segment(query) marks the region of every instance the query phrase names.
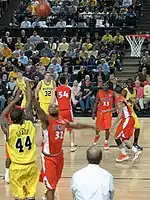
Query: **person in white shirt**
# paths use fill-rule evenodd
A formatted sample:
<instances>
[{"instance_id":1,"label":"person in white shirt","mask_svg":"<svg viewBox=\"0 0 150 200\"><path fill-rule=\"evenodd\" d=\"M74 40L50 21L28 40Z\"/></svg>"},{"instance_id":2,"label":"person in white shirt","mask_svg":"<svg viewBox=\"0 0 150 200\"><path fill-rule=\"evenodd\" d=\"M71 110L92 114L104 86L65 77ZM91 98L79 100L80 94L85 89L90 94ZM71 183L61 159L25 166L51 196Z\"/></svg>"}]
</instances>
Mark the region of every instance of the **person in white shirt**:
<instances>
[{"instance_id":1,"label":"person in white shirt","mask_svg":"<svg viewBox=\"0 0 150 200\"><path fill-rule=\"evenodd\" d=\"M31 22L27 20L29 19L26 17L25 18L23 22L22 21L20 28L31 28Z\"/></svg>"},{"instance_id":2,"label":"person in white shirt","mask_svg":"<svg viewBox=\"0 0 150 200\"><path fill-rule=\"evenodd\" d=\"M62 19L59 19L61 20L57 22L56 27L59 28L65 28L67 24L65 23L67 22Z\"/></svg>"},{"instance_id":3,"label":"person in white shirt","mask_svg":"<svg viewBox=\"0 0 150 200\"><path fill-rule=\"evenodd\" d=\"M100 167L99 165L102 159L102 152L100 148L96 146L93 146L89 147L86 154L87 154L87 159L89 163L88 166L85 167L74 173L71 182L71 187L73 198L73 200L113 200L114 198L114 185L113 176L105 170Z\"/></svg>"}]
</instances>

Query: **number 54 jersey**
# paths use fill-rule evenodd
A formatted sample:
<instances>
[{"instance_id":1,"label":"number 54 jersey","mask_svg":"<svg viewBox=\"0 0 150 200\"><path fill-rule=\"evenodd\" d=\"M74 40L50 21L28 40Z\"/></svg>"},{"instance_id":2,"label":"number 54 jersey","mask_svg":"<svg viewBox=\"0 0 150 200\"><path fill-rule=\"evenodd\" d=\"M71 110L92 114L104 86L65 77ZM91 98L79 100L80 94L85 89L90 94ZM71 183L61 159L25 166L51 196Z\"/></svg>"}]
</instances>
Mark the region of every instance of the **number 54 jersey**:
<instances>
[{"instance_id":1,"label":"number 54 jersey","mask_svg":"<svg viewBox=\"0 0 150 200\"><path fill-rule=\"evenodd\" d=\"M9 134L7 143L8 147L8 150L12 163L21 164L28 164L34 162L36 159L36 152L35 135L36 129L34 125L30 120L26 120L22 125L16 124L11 124L9 127Z\"/></svg>"}]
</instances>

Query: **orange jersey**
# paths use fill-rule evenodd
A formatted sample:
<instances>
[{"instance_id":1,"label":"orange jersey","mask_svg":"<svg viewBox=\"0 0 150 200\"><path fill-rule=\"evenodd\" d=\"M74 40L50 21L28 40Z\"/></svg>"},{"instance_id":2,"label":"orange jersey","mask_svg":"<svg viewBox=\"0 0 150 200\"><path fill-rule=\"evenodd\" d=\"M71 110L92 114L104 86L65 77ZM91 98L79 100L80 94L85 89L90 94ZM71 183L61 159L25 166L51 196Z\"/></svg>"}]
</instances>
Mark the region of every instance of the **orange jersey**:
<instances>
[{"instance_id":1,"label":"orange jersey","mask_svg":"<svg viewBox=\"0 0 150 200\"><path fill-rule=\"evenodd\" d=\"M124 96L120 95L117 99L116 97L115 103L117 108L117 104L120 102L122 102L126 105L122 108L122 115L121 119L124 120L132 116L132 111L126 100Z\"/></svg>"},{"instance_id":2,"label":"orange jersey","mask_svg":"<svg viewBox=\"0 0 150 200\"><path fill-rule=\"evenodd\" d=\"M65 85L60 85L62 86L57 87L56 91L56 95L58 102L58 106L60 111L65 110L69 110L73 109L71 107L71 91L70 87Z\"/></svg>"},{"instance_id":3,"label":"orange jersey","mask_svg":"<svg viewBox=\"0 0 150 200\"><path fill-rule=\"evenodd\" d=\"M113 106L113 91L109 90L106 92L104 90L100 90L98 93L99 101L100 99L98 106L98 111L109 110L111 110Z\"/></svg>"},{"instance_id":4,"label":"orange jersey","mask_svg":"<svg viewBox=\"0 0 150 200\"><path fill-rule=\"evenodd\" d=\"M46 155L51 156L55 156L59 155L62 151L62 146L64 137L65 129L67 125L67 122L65 120L59 119L57 120L50 116L48 129L43 131L43 137L42 152Z\"/></svg>"}]
</instances>

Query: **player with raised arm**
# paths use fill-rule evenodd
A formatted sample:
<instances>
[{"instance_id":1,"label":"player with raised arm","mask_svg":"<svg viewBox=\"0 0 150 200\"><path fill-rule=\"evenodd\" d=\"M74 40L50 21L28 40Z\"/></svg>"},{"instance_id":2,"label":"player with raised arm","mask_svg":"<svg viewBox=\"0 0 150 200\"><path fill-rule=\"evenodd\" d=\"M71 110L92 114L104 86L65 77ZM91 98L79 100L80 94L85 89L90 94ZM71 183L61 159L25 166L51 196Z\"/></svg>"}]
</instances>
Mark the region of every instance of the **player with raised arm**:
<instances>
[{"instance_id":1,"label":"player with raised arm","mask_svg":"<svg viewBox=\"0 0 150 200\"><path fill-rule=\"evenodd\" d=\"M46 184L47 191L45 195L47 200L54 200L54 195L56 187L58 182L61 177L62 172L64 163L63 152L62 146L63 144L65 129L67 128L76 129L95 128L94 126L90 125L83 124L77 123L79 124L69 122L69 121L62 119L59 115L59 111L58 106L54 104L49 107L49 115L46 114L43 109L41 109L39 102L35 99L33 99L33 102L34 108L37 112L38 116L42 123L43 133L42 155L42 168L40 177L40 181Z\"/></svg>"},{"instance_id":2,"label":"player with raised arm","mask_svg":"<svg viewBox=\"0 0 150 200\"><path fill-rule=\"evenodd\" d=\"M55 80L54 82L51 78L51 76L50 72L45 72L44 77L44 79L39 82L37 86L35 91L35 95L36 99L39 99L40 105L40 106L44 111L47 115L48 113L48 111L49 105L54 103L55 99L55 91L56 87Z\"/></svg>"},{"instance_id":3,"label":"player with raised arm","mask_svg":"<svg viewBox=\"0 0 150 200\"><path fill-rule=\"evenodd\" d=\"M68 120L69 122L73 122L73 113L71 103L71 89L68 85L67 87L67 81L65 77L61 77L59 81L60 82L60 86L56 88L56 97L58 102L59 114L62 118ZM71 144L70 146L71 152L72 152L76 151L76 149L74 141L74 131L69 128L68 128L70 139Z\"/></svg>"},{"instance_id":4,"label":"player with raised arm","mask_svg":"<svg viewBox=\"0 0 150 200\"><path fill-rule=\"evenodd\" d=\"M14 108L14 107L19 99L19 95L17 95L13 101L3 110L1 117L1 127L3 131L6 136L7 145L9 154L11 160L10 171L10 186L13 196L16 200L25 199L30 200L34 200L36 192L39 179L39 175L36 164L36 153L35 134L36 130L34 125L32 122L33 118L31 101L32 99L30 84L31 83L27 82L26 97L27 101L26 110L26 114L19 108ZM10 111L10 116L13 123L10 126L7 117Z\"/></svg>"},{"instance_id":5,"label":"player with raised arm","mask_svg":"<svg viewBox=\"0 0 150 200\"><path fill-rule=\"evenodd\" d=\"M114 99L113 91L109 90L109 86L107 83L103 83L103 89L98 91L96 98L96 101L94 105L92 117L94 121L95 117L97 117L96 122L96 135L95 135L93 143L96 144L100 136L100 131L105 131L105 136L104 149L107 150L109 149L108 141L110 133L109 129L111 128L112 118L112 110Z\"/></svg>"},{"instance_id":6,"label":"player with raised arm","mask_svg":"<svg viewBox=\"0 0 150 200\"><path fill-rule=\"evenodd\" d=\"M134 117L135 121L134 130L135 128L134 135L134 141L133 146L135 146L139 151L140 149L140 151L144 149L138 145L138 141L140 133L140 123L138 118L134 110L134 106L136 106L137 108L136 101L136 89L134 87L134 82L130 77L127 81L127 87L123 90L122 94L126 99L128 103L129 103L131 107L132 115Z\"/></svg>"},{"instance_id":7,"label":"player with raised arm","mask_svg":"<svg viewBox=\"0 0 150 200\"><path fill-rule=\"evenodd\" d=\"M117 118L114 122L112 126L113 129L119 122L119 124L117 127L115 134L115 141L118 147L120 148L121 152L120 156L117 158L116 159L117 162L122 162L129 159L129 157L127 154L125 147L129 148L127 149L132 149L135 155L134 154L133 162L137 159L141 153L136 147L132 146L129 140L133 134L135 121L134 117L132 116L132 112L131 108L128 104L126 100L121 93L122 92L122 88L120 86L116 86L114 94L115 94L115 98L116 108L118 113L118 117Z\"/></svg>"}]
</instances>

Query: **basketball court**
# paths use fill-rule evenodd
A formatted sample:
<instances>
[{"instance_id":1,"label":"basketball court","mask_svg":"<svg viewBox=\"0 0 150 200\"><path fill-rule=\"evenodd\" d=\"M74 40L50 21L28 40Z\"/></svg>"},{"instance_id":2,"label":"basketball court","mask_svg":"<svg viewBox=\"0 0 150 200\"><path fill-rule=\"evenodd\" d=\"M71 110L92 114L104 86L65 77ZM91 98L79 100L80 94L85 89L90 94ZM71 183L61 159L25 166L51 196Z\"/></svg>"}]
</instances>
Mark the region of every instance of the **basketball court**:
<instances>
[{"instance_id":1,"label":"basketball court","mask_svg":"<svg viewBox=\"0 0 150 200\"><path fill-rule=\"evenodd\" d=\"M113 140L113 133L111 135L110 143L111 147L108 153L103 151L103 160L101 164L102 167L110 172L114 176L115 184L115 200L150 200L150 137L150 124L148 118L140 118L141 125L141 129L140 144L145 148L141 156L139 161L132 165L131 163L133 156L131 152L129 152L130 160L123 163L119 164L115 162L115 158L119 155L120 152ZM93 130L86 129L81 131L75 131L76 135L76 142L78 145L78 150L74 153L70 153L69 142L69 137L66 133L64 143L64 152L65 164L61 180L60 180L57 191L57 200L71 200L72 198L70 190L70 181L73 173L83 167L87 165L85 153L87 148L91 145L94 134ZM1 199L6 200L11 200L13 199L10 192L9 185L5 185L3 178L5 168L4 164L5 154L5 150L3 133L1 131L0 140L0 178L0 189ZM37 135L38 151L38 165L40 170L40 152L41 132L40 127L41 126L37 125L37 129L38 131ZM40 182L39 184L38 191L36 200L40 200L46 190L44 186ZM76 118L75 120L82 123L93 124L92 118ZM102 147L103 143L104 133L102 133L98 145Z\"/></svg>"}]
</instances>

